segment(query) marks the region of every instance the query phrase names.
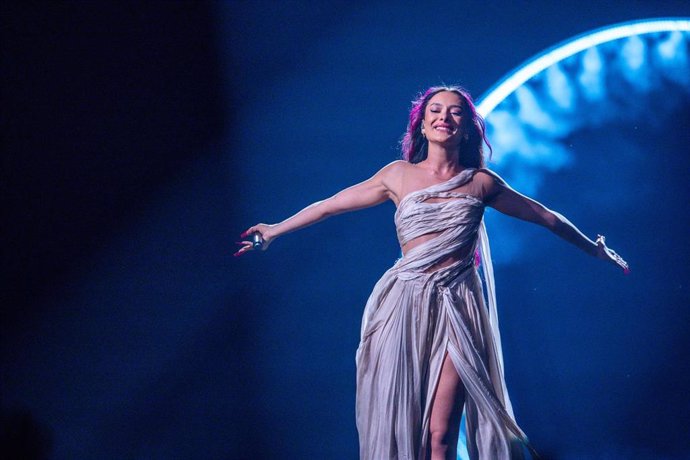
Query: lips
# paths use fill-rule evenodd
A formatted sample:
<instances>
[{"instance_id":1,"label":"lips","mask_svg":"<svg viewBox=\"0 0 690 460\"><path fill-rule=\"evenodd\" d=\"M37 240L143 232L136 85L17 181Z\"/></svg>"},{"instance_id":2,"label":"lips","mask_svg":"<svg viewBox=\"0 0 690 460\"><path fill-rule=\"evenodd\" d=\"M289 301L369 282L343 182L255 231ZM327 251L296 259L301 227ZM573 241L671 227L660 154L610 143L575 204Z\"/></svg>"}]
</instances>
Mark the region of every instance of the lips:
<instances>
[{"instance_id":1,"label":"lips","mask_svg":"<svg viewBox=\"0 0 690 460\"><path fill-rule=\"evenodd\" d=\"M453 134L457 131L456 130L455 128L449 125L435 125L433 129L437 131L444 132L449 134Z\"/></svg>"}]
</instances>

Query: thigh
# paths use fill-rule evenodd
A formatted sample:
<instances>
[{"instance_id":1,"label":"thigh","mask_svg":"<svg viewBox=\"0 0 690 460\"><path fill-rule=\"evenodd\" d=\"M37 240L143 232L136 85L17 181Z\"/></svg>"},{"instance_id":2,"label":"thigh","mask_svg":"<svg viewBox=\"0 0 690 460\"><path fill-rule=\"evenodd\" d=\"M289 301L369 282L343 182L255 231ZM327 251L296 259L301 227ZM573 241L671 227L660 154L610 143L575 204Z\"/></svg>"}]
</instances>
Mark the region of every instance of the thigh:
<instances>
[{"instance_id":1,"label":"thigh","mask_svg":"<svg viewBox=\"0 0 690 460\"><path fill-rule=\"evenodd\" d=\"M462 381L455 368L448 354L446 353L439 378L430 416L430 429L432 433L446 433L457 442L457 437L459 430L462 414L465 396L465 390Z\"/></svg>"}]
</instances>

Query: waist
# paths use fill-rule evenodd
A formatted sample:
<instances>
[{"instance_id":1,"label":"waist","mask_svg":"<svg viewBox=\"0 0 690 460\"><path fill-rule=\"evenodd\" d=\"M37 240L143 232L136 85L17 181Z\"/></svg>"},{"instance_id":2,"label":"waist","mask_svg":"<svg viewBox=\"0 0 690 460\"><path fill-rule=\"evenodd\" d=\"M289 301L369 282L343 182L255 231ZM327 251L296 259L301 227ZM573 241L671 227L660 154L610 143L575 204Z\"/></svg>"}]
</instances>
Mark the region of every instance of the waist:
<instances>
[{"instance_id":1,"label":"waist","mask_svg":"<svg viewBox=\"0 0 690 460\"><path fill-rule=\"evenodd\" d=\"M447 259L429 266L409 266L404 263L404 257L400 259L392 269L398 279L405 280L417 280L425 282L430 281L444 286L457 281L463 278L468 274L476 272L474 257L468 257L453 259Z\"/></svg>"}]
</instances>

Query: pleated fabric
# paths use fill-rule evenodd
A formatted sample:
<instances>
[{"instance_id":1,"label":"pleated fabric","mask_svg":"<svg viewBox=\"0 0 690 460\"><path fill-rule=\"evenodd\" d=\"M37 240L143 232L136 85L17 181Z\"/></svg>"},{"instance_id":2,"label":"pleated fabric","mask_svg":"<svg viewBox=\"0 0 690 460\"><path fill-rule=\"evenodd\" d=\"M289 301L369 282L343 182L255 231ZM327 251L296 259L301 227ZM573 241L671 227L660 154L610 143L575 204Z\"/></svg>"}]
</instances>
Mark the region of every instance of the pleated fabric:
<instances>
[{"instance_id":1,"label":"pleated fabric","mask_svg":"<svg viewBox=\"0 0 690 460\"><path fill-rule=\"evenodd\" d=\"M400 202L394 217L400 246L422 235L437 233L432 239L411 249L377 282L364 310L360 342L357 352L357 386L356 419L362 460L405 459L425 459L429 440L430 411L444 356L448 354L466 388L465 410L467 433L467 448L470 459L507 459L522 458L522 444L528 445L526 436L516 424L505 384L489 245L483 222L484 203L479 198L456 190L471 181L476 169L467 169L448 181L409 194ZM468 255L448 266L438 269L432 267L459 253ZM475 249L481 253L482 281L475 265Z\"/></svg>"}]
</instances>

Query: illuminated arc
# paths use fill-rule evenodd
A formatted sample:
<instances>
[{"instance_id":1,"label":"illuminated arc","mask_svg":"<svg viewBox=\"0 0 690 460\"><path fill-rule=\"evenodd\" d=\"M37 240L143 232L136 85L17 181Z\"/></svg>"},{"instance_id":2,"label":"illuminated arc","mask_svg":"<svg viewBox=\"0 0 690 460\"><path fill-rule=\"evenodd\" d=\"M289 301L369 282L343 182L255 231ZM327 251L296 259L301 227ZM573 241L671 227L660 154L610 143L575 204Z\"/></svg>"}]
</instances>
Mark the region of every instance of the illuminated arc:
<instances>
[{"instance_id":1,"label":"illuminated arc","mask_svg":"<svg viewBox=\"0 0 690 460\"><path fill-rule=\"evenodd\" d=\"M690 32L690 18L662 18L627 22L606 27L582 34L578 36L560 43L523 64L495 85L478 100L477 110L484 118L507 97L531 78L552 65L566 58L589 48L608 42L627 37L651 33L673 31Z\"/></svg>"}]
</instances>

